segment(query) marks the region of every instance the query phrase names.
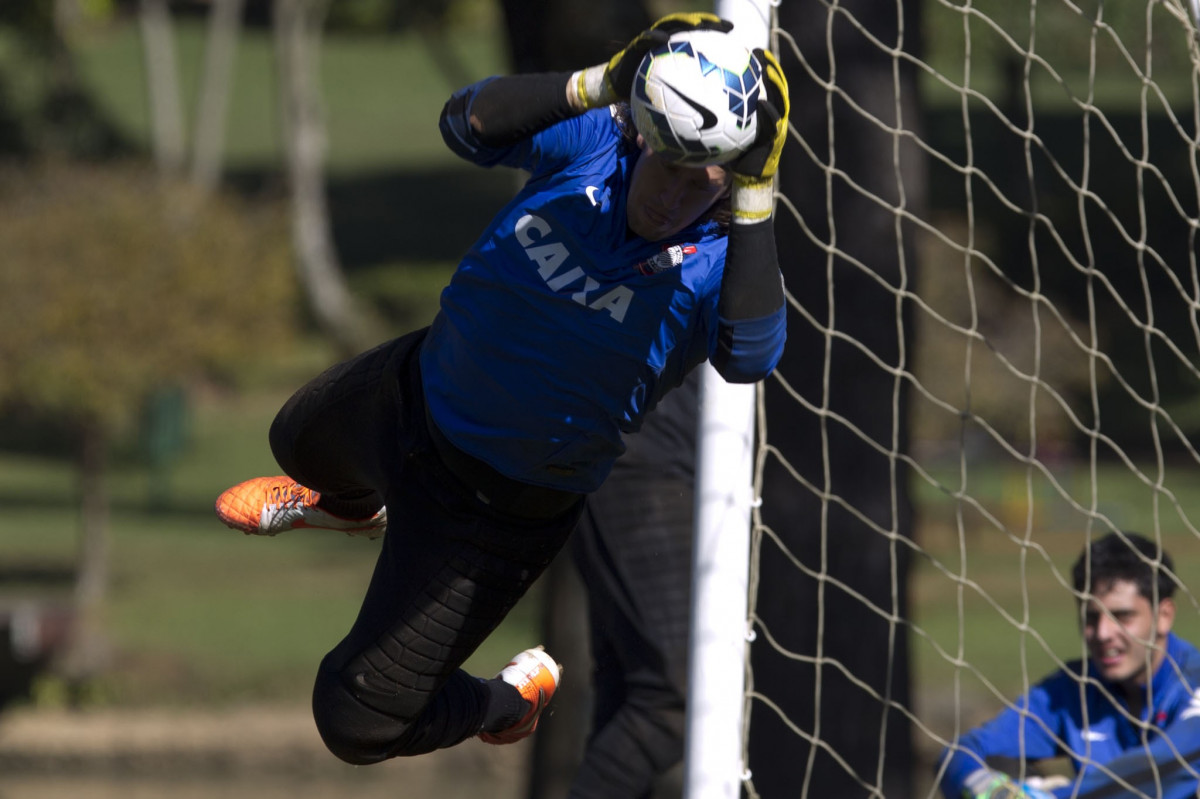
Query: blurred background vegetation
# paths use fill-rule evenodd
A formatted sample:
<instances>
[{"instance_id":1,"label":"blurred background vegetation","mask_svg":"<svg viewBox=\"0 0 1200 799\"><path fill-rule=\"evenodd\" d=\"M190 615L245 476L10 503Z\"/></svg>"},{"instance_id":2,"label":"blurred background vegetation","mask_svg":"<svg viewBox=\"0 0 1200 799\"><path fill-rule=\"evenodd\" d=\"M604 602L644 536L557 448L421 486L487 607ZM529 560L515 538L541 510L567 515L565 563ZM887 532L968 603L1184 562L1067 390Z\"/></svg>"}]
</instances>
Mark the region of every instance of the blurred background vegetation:
<instances>
[{"instance_id":1,"label":"blurred background vegetation","mask_svg":"<svg viewBox=\"0 0 1200 799\"><path fill-rule=\"evenodd\" d=\"M242 539L213 521L211 500L227 483L275 469L264 436L273 413L293 389L344 350L305 303L289 231L289 186L268 3L249 3L230 59L225 133L217 187L210 190L184 162L167 169L156 155L143 4L101 2L4 4L0 12L0 483L0 614L41 601L45 649L5 663L3 700L95 704L214 703L306 698L316 661L352 621L375 554L370 542L299 535L289 542ZM497 10L491 3L415 4L348 2L331 5L318 66L328 141L324 167L336 264L377 335L397 334L427 322L458 255L513 186L511 175L476 174L445 151L435 128L440 105L457 84L506 69ZM181 129L196 132L211 14L207 3L177 3L170 8ZM62 635L53 609L82 618L90 632L57 669L43 672L51 642Z\"/></svg>"},{"instance_id":2,"label":"blurred background vegetation","mask_svg":"<svg viewBox=\"0 0 1200 799\"><path fill-rule=\"evenodd\" d=\"M10 624L37 608L37 632L0 662L1 704L84 707L211 706L258 702L306 703L315 665L353 620L374 560L376 543L305 530L278 540L241 537L215 522L210 503L231 482L275 470L265 432L277 408L297 385L360 343L409 330L432 319L437 297L459 256L514 187L514 175L462 165L442 146L435 123L451 90L514 65L500 4L491 0L356 0L234 3L239 21L222 78L213 58L215 2L32 0L0 4L0 617ZM1040 557L1011 539L981 536L969 542L979 581L1010 617L935 578L939 562L957 563L963 535L990 525L953 498L922 479L913 481L924 553L913 573L913 613L929 637L913 643L915 682L944 687L958 672L936 649L954 651L959 642L1003 695L1054 665L1027 630L1039 629L1060 658L1078 655L1078 638L1059 582L1079 550L1078 513L1044 485L1031 492L1020 466L987 468L986 453L972 461L972 493L1015 530L1036 514ZM1165 527L1159 513L1197 518L1200 490L1177 493L1181 510L1159 507L1156 492L1123 468L1073 471L1064 454L1062 480L1098 484L1107 515L1131 530ZM981 364L973 407L1019 441L1025 426L1027 386ZM538 635L540 607L536 590L467 666L484 674ZM984 280L976 301L997 342L1014 352L1030 350L1028 320ZM976 457L957 439L960 421L917 410L913 440L932 449L951 441L940 484L954 486L959 457ZM922 383L951 396L962 374L935 370L961 355L932 328L920 336ZM929 37L928 62L948 76L960 71L961 27L949 18ZM974 85L1003 92L1008 67L998 38L981 32ZM1049 331L1040 354L1053 381L1070 391L1089 379L1054 343L1067 329ZM324 146L306 158L288 143L306 117L287 101L289 87L318 110ZM309 61L287 61L271 12L285 7L297 14ZM950 319L968 302L953 285L930 282L920 291ZM925 75L931 120L960 113L939 80ZM1034 87L1048 105L1067 105L1055 75L1040 75ZM1069 436L1068 426L1047 406L1038 427L1049 440ZM1182 574L1200 566L1185 534L1175 552ZM1136 99L1135 82L1105 81L1100 93ZM305 195L323 214L327 229L297 214ZM1179 632L1196 640L1198 613L1184 613ZM345 291L343 310L322 309L317 299ZM336 282L333 291L321 291L312 265ZM693 3L649 3L651 16ZM70 617L83 632L62 647ZM1021 20L1015 9L1005 24L1019 36ZM321 178L316 193L303 194L315 169ZM1010 5L998 1L987 12L1002 19ZM578 16L577 4L563 2L558 13Z\"/></svg>"}]
</instances>

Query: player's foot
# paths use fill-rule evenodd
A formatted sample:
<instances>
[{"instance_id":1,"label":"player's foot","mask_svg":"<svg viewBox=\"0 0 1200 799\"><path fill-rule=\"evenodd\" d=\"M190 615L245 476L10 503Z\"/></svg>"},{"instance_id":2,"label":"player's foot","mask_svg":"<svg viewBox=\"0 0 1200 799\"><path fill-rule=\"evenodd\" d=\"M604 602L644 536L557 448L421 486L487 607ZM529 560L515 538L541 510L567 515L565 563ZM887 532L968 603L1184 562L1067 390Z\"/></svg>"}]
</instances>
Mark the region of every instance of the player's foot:
<instances>
[{"instance_id":1,"label":"player's foot","mask_svg":"<svg viewBox=\"0 0 1200 799\"><path fill-rule=\"evenodd\" d=\"M489 733L485 732L479 734L480 739L489 744L511 744L528 737L537 727L540 716L553 697L561 677L562 667L540 646L525 650L514 657L497 677L516 687L530 706L529 711L516 723L502 731Z\"/></svg>"},{"instance_id":2,"label":"player's foot","mask_svg":"<svg viewBox=\"0 0 1200 799\"><path fill-rule=\"evenodd\" d=\"M227 489L216 499L215 508L218 518L229 527L240 530L247 534L272 536L287 530L301 528L318 528L340 530L350 535L374 538L382 536L386 528L386 508L382 508L369 518L353 519L339 517L317 507L320 494L298 484L288 476L254 478Z\"/></svg>"}]
</instances>

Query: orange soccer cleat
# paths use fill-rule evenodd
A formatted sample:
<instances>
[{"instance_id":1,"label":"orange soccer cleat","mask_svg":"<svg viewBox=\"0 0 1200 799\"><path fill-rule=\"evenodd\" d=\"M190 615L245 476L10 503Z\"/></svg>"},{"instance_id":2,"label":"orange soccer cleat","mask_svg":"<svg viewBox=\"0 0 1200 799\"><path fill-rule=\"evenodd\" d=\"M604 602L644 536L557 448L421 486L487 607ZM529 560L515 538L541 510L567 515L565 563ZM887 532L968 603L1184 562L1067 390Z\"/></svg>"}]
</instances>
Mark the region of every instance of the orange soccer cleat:
<instances>
[{"instance_id":1,"label":"orange soccer cleat","mask_svg":"<svg viewBox=\"0 0 1200 799\"><path fill-rule=\"evenodd\" d=\"M386 508L382 508L369 518L349 519L337 516L317 507L320 494L297 483L288 476L256 477L225 490L215 501L216 514L224 524L247 534L273 536L286 530L302 528L317 528L338 530L350 535L378 538L386 531Z\"/></svg>"},{"instance_id":2,"label":"orange soccer cleat","mask_svg":"<svg viewBox=\"0 0 1200 799\"><path fill-rule=\"evenodd\" d=\"M517 722L505 730L491 733L481 732L479 738L489 744L511 744L528 737L536 729L541 715L553 697L561 677L562 667L540 646L525 650L514 657L497 676L516 688L530 705L530 710Z\"/></svg>"}]
</instances>

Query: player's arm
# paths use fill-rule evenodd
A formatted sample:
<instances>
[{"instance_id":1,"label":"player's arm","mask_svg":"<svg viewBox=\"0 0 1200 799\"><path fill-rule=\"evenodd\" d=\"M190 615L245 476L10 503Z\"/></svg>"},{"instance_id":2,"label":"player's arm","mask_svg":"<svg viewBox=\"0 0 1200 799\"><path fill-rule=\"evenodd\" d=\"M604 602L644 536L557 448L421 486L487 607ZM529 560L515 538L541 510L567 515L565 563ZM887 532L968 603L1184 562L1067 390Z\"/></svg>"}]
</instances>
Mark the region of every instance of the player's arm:
<instances>
[{"instance_id":1,"label":"player's arm","mask_svg":"<svg viewBox=\"0 0 1200 799\"><path fill-rule=\"evenodd\" d=\"M440 123L443 138L450 147L461 155L472 157L479 148L499 149L513 145L554 124L577 114L567 101L566 90L570 72L524 74L489 78L455 92L443 107Z\"/></svg>"},{"instance_id":2,"label":"player's arm","mask_svg":"<svg viewBox=\"0 0 1200 799\"><path fill-rule=\"evenodd\" d=\"M758 135L754 144L733 163L732 218L718 304L718 342L712 361L718 372L729 382L755 382L772 372L781 357L786 336L786 310L782 278L780 274L773 222L774 180L788 129L789 100L787 83L778 62L771 53L758 49L755 54L762 64L767 97L758 103Z\"/></svg>"},{"instance_id":3,"label":"player's arm","mask_svg":"<svg viewBox=\"0 0 1200 799\"><path fill-rule=\"evenodd\" d=\"M1198 698L1145 746L1138 745L1100 767L1090 765L1083 769L1077 783L1054 791L1056 797L1074 797L1090 799L1120 795L1143 795L1174 799L1197 796L1200 785L1200 693Z\"/></svg>"},{"instance_id":4,"label":"player's arm","mask_svg":"<svg viewBox=\"0 0 1200 799\"><path fill-rule=\"evenodd\" d=\"M640 61L650 49L665 42L672 34L686 30L705 29L728 31L733 25L708 13L679 13L663 17L606 63L575 72L532 73L489 78L455 92L442 109L440 127L444 140L459 155L479 163L495 163L492 153L516 144L556 123L589 110L627 99Z\"/></svg>"},{"instance_id":5,"label":"player's arm","mask_svg":"<svg viewBox=\"0 0 1200 799\"><path fill-rule=\"evenodd\" d=\"M990 769L987 764L989 758L1020 759L1035 761L1052 758L1061 754L1057 739L1062 737L1060 720L1052 708L1057 704L1051 700L1055 690L1070 681L1053 678L1035 686L1012 707L1006 708L989 721L965 734L953 745L946 748L939 759L940 786L945 799L997 799L1001 797L1038 796L1027 789L1022 793L1013 793L1014 788L1021 789L1008 775Z\"/></svg>"}]
</instances>

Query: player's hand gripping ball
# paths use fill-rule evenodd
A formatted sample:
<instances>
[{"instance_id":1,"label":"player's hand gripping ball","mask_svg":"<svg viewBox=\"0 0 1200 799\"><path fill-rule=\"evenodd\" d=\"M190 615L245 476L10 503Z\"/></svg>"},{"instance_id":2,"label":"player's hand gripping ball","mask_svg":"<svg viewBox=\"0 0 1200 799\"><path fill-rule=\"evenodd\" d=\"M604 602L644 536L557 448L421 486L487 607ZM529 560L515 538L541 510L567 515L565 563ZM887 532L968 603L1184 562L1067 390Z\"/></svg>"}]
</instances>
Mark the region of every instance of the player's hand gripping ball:
<instances>
[{"instance_id":1,"label":"player's hand gripping ball","mask_svg":"<svg viewBox=\"0 0 1200 799\"><path fill-rule=\"evenodd\" d=\"M630 103L635 125L649 147L672 162L690 166L703 166L726 163L742 155L759 137L759 104L764 92L762 60L733 37L720 30L696 30L673 34L666 43L647 51L636 72Z\"/></svg>"},{"instance_id":2,"label":"player's hand gripping ball","mask_svg":"<svg viewBox=\"0 0 1200 799\"><path fill-rule=\"evenodd\" d=\"M755 140L732 165L735 181L748 186L771 184L778 169L781 153L787 138L790 103L787 81L776 57L768 51L757 49L753 53L763 66L763 81L765 96L757 104L757 134Z\"/></svg>"},{"instance_id":3,"label":"player's hand gripping ball","mask_svg":"<svg viewBox=\"0 0 1200 799\"><path fill-rule=\"evenodd\" d=\"M611 58L604 71L604 82L607 96L616 100L625 100L630 97L634 78L640 64L647 53L666 44L673 35L684 32L706 30L726 33L732 29L732 23L709 13L695 12L670 14L661 18L648 29L640 34L626 47Z\"/></svg>"}]
</instances>

